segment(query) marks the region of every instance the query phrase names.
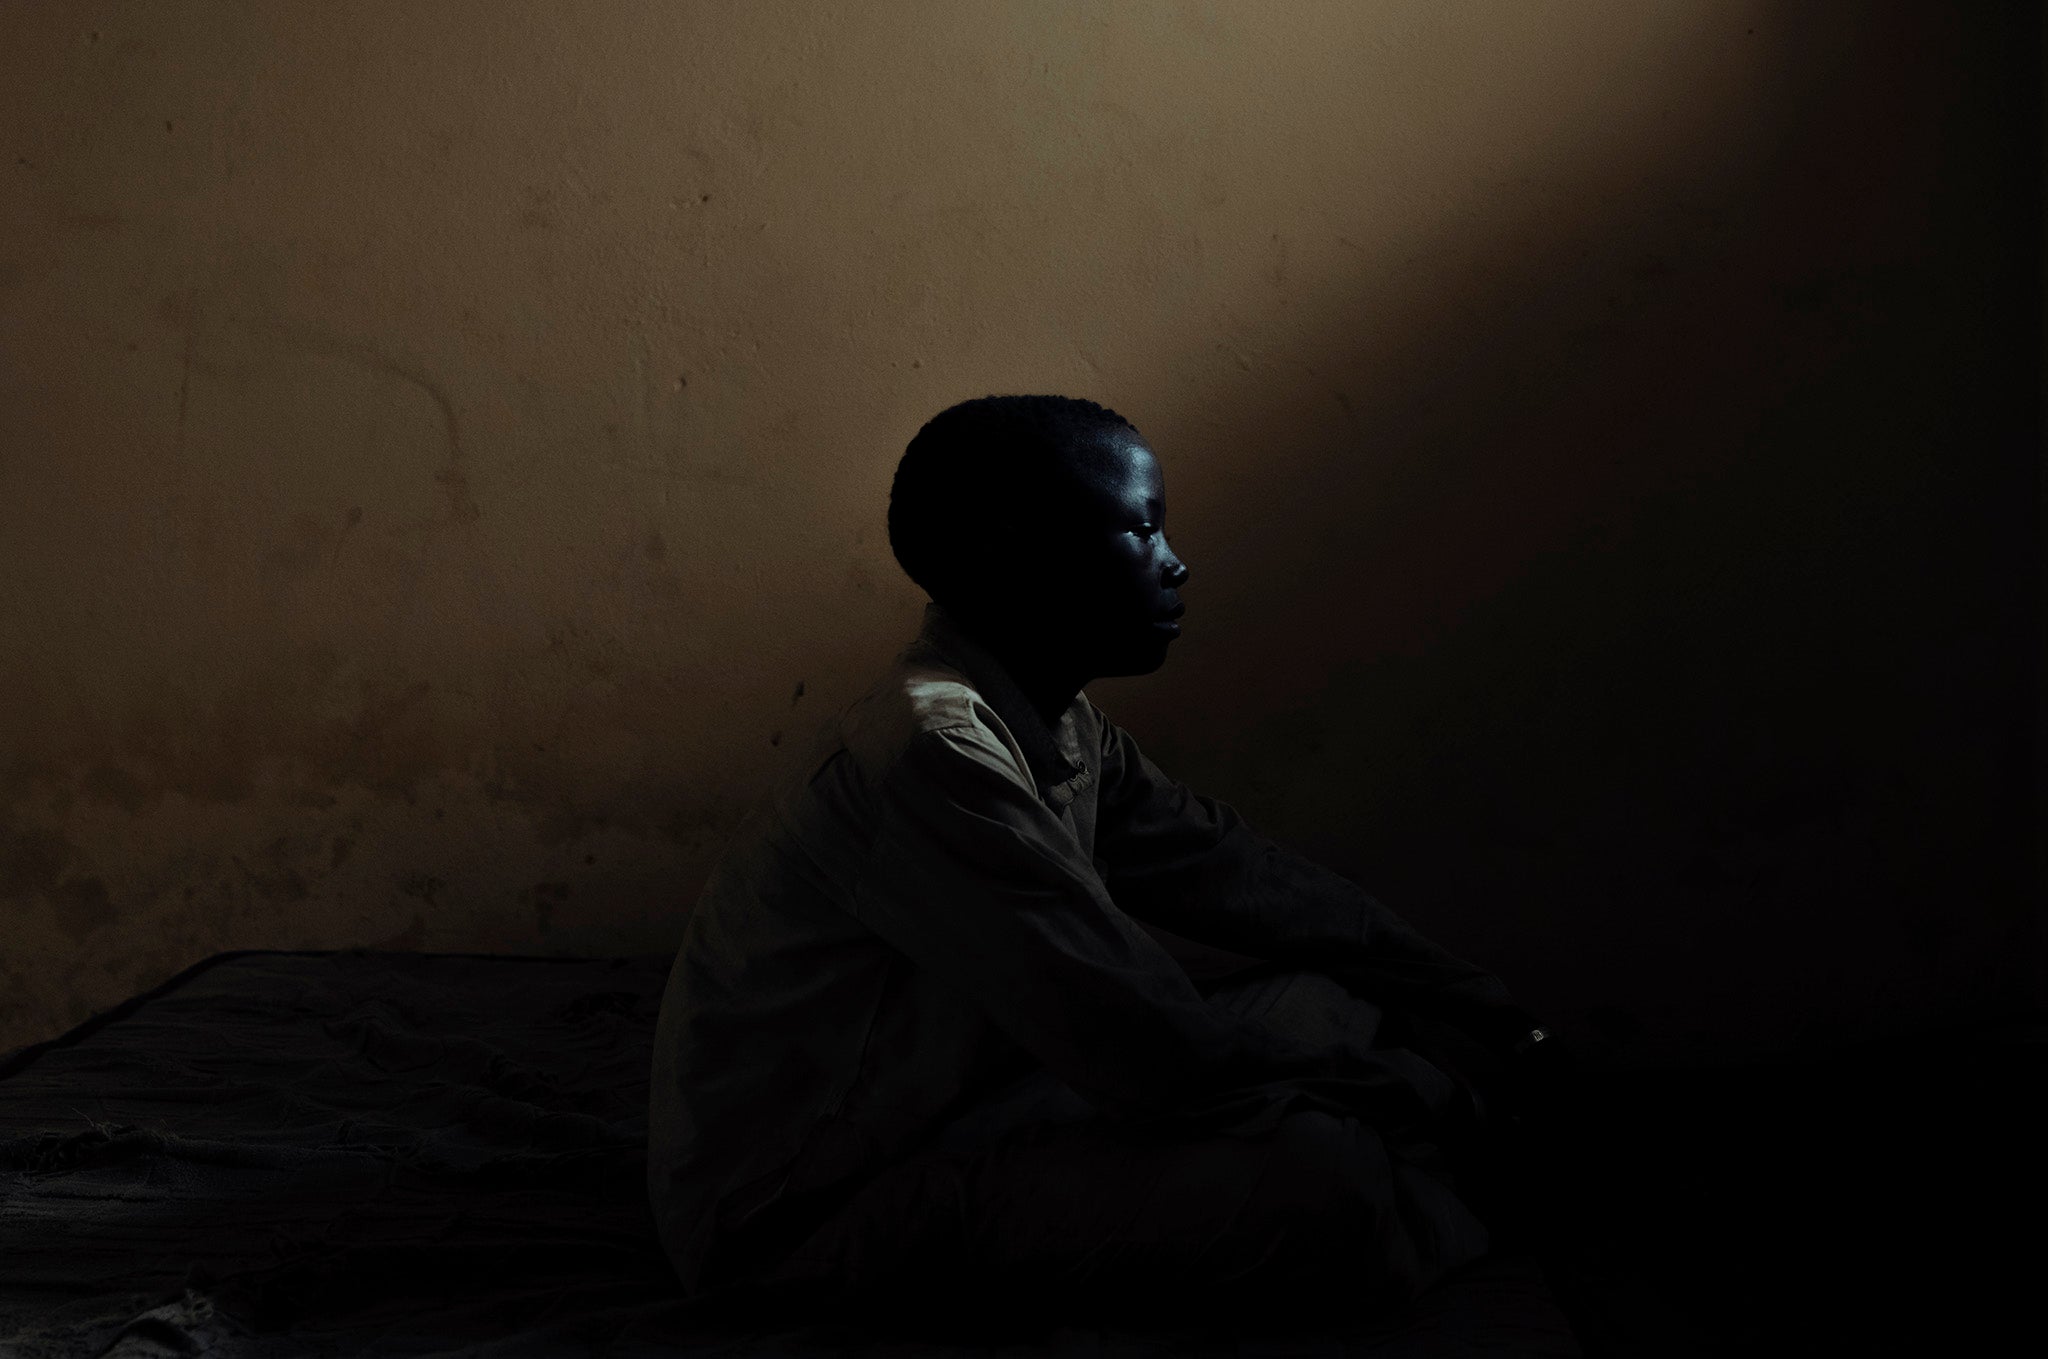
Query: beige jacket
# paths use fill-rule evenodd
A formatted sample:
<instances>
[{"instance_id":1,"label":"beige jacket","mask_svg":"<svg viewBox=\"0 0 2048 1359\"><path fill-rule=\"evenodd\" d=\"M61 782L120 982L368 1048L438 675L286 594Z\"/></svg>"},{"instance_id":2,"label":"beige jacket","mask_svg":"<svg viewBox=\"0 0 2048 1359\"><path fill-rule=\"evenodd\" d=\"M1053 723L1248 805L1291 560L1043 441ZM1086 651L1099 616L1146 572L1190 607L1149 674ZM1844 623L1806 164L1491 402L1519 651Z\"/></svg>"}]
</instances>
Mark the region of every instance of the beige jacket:
<instances>
[{"instance_id":1,"label":"beige jacket","mask_svg":"<svg viewBox=\"0 0 2048 1359\"><path fill-rule=\"evenodd\" d=\"M870 1172L924 1144L937 1130L1022 1073L1049 1068L1105 1116L1256 1132L1294 1101L1317 1100L1388 1124L1428 1115L1446 1097L1441 1074L1407 1052L1309 1052L1207 1002L1142 921L1223 949L1327 971L1368 996L1508 1030L1520 1021L1498 979L1429 943L1356 885L1261 838L1227 807L1170 780L1082 693L1049 729L994 659L933 604L921 632L879 684L840 714L788 785L745 821L691 913L660 1009L651 1086L649 1188L658 1228L686 1291L716 1286L745 1266L720 1258L739 1237L797 1233Z\"/></svg>"}]
</instances>

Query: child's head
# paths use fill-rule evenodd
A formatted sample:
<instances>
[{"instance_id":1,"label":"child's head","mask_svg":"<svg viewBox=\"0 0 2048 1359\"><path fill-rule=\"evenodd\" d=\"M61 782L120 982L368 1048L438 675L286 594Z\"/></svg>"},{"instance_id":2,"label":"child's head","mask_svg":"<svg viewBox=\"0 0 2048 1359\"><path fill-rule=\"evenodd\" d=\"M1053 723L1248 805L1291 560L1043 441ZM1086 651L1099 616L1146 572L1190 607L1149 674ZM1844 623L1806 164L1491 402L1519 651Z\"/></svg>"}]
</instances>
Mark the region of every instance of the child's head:
<instances>
[{"instance_id":1,"label":"child's head","mask_svg":"<svg viewBox=\"0 0 2048 1359\"><path fill-rule=\"evenodd\" d=\"M896 472L887 519L891 545L906 573L934 599L984 635L1060 652L1089 676L1147 673L1163 662L1181 607L1176 590L1189 573L1166 542L1164 488L1157 458L1133 425L1117 413L1090 401L1056 396L990 396L953 405L927 422L912 439Z\"/></svg>"}]
</instances>

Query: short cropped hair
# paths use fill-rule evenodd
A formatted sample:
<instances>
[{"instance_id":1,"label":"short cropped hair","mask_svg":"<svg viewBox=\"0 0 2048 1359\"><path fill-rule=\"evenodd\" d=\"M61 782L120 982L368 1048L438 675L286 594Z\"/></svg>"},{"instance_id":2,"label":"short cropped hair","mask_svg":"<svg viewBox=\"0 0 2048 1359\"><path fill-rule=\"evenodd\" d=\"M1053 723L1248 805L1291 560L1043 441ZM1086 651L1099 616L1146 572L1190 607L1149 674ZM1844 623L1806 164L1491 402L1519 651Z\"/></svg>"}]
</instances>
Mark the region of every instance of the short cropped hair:
<instances>
[{"instance_id":1,"label":"short cropped hair","mask_svg":"<svg viewBox=\"0 0 2048 1359\"><path fill-rule=\"evenodd\" d=\"M1044 513L1069 489L1072 462L1116 434L1137 432L1133 424L1118 413L1087 399L1048 395L992 395L956 403L928 420L909 443L894 475L887 516L890 546L905 573L937 601L1007 565L978 561L987 551L987 529L973 523L973 508L986 506L1011 518Z\"/></svg>"}]
</instances>

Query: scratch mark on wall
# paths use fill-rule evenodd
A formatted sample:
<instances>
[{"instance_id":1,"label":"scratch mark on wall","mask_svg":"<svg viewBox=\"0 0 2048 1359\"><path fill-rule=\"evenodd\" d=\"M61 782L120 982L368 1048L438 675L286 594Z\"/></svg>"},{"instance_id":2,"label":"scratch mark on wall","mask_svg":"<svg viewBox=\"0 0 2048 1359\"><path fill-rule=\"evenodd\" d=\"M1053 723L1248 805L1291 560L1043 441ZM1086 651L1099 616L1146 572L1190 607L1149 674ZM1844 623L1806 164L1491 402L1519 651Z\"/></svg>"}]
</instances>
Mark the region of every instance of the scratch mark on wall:
<instances>
[{"instance_id":1,"label":"scratch mark on wall","mask_svg":"<svg viewBox=\"0 0 2048 1359\"><path fill-rule=\"evenodd\" d=\"M364 509L360 506L351 506L347 511L343 528L330 555L330 565L337 560L342 548L348 540L351 533L364 519Z\"/></svg>"},{"instance_id":2,"label":"scratch mark on wall","mask_svg":"<svg viewBox=\"0 0 2048 1359\"><path fill-rule=\"evenodd\" d=\"M58 926L74 940L81 940L114 919L116 912L105 882L99 877L85 877L60 883L50 891L51 903L55 910Z\"/></svg>"},{"instance_id":3,"label":"scratch mark on wall","mask_svg":"<svg viewBox=\"0 0 2048 1359\"><path fill-rule=\"evenodd\" d=\"M480 518L480 511L473 497L464 464L465 454L461 425L453 402L443 384L420 369L391 355L373 343L351 339L307 326L275 322L263 328L272 335L304 352L342 359L416 388L432 402L442 424L446 462L432 476L442 489L446 503L446 523L469 524Z\"/></svg>"},{"instance_id":4,"label":"scratch mark on wall","mask_svg":"<svg viewBox=\"0 0 2048 1359\"><path fill-rule=\"evenodd\" d=\"M1340 389L1333 389L1332 397L1346 418L1354 434L1362 438L1365 432L1354 405L1347 393Z\"/></svg>"},{"instance_id":5,"label":"scratch mark on wall","mask_svg":"<svg viewBox=\"0 0 2048 1359\"><path fill-rule=\"evenodd\" d=\"M181 362L180 378L177 395L177 405L174 430L174 456L182 463L189 403L190 381L193 365L193 331L187 327Z\"/></svg>"}]
</instances>

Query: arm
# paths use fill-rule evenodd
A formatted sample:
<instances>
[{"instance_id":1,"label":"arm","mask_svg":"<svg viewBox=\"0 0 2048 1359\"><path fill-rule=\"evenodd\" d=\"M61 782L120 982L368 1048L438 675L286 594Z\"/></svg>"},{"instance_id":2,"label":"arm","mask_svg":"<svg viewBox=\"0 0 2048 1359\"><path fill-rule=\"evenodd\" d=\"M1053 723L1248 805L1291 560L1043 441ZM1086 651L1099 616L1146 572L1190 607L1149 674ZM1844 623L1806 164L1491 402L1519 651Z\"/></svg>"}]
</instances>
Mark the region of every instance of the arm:
<instances>
[{"instance_id":1,"label":"arm","mask_svg":"<svg viewBox=\"0 0 2048 1359\"><path fill-rule=\"evenodd\" d=\"M1299 1097L1397 1124L1424 1112L1434 1083L1403 1054L1358 1054L1302 1048L1232 1014L1209 1006L1155 941L1116 905L1064 823L1043 802L994 735L968 724L920 734L880 784L880 839L856 892L856 911L878 936L973 999L993 1023L1104 1112L1126 1118L1171 1118L1240 1126L1277 1116L1278 1108Z\"/></svg>"},{"instance_id":2,"label":"arm","mask_svg":"<svg viewBox=\"0 0 2048 1359\"><path fill-rule=\"evenodd\" d=\"M1354 883L1258 835L1227 805L1194 793L1158 770L1128 735L1097 709L1102 736L1097 842L1109 891L1130 914L1203 943L1292 965L1313 967L1344 979L1368 997L1392 1001L1455 1024L1490 1047L1509 1052L1536 1027L1534 1019L1515 1005L1499 978L1434 944Z\"/></svg>"}]
</instances>

